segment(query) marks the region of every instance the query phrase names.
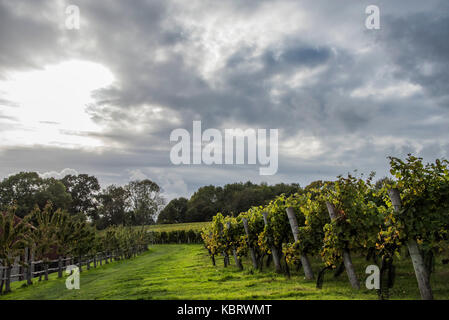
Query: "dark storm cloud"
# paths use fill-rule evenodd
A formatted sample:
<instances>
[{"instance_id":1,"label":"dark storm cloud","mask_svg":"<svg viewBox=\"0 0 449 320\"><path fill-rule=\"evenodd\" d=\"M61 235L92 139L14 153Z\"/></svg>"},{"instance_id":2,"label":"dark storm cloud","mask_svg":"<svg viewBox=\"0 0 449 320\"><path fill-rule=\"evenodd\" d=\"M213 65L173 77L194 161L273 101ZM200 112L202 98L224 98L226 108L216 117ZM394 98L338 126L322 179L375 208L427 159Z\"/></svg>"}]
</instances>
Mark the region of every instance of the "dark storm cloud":
<instances>
[{"instance_id":1,"label":"dark storm cloud","mask_svg":"<svg viewBox=\"0 0 449 320\"><path fill-rule=\"evenodd\" d=\"M61 53L58 43L58 25L53 23L45 18L45 13L51 3L45 0L27 1L18 0L14 1L0 0L0 7L0 78L5 70L10 70L32 68L38 68L41 64L56 61L61 58L57 56Z\"/></svg>"},{"instance_id":2,"label":"dark storm cloud","mask_svg":"<svg viewBox=\"0 0 449 320\"><path fill-rule=\"evenodd\" d=\"M125 183L130 176L148 176L171 188L171 194L185 194L204 184L220 184L242 180L307 183L315 179L327 179L356 168L366 172L376 170L382 177L387 171L387 156L415 152L430 158L447 155L449 63L449 12L447 3L436 1L359 1L353 3L306 1L242 1L181 3L168 1L72 1L81 8L81 30L72 33L60 29L55 19L49 19L45 13L54 12L54 1L0 2L0 71L24 69L71 59L94 61L107 67L114 75L117 82L94 93L95 103L88 106L87 113L104 129L100 132L66 132L100 139L108 147L97 150L83 148L72 150L44 147L2 147L1 176L20 170L57 171L67 168L99 175L104 183ZM280 145L292 139L298 146L304 138L304 148L294 152L281 146L279 174L273 177L259 177L256 168L217 167L174 167L169 162L169 133L178 126L190 130L194 119L203 121L203 128L221 128L230 125L258 128L280 128ZM381 31L369 31L364 28L365 6L378 3L381 8ZM294 10L307 19L292 18L299 31L288 31L289 25L283 23ZM278 15L279 20L269 20Z\"/></svg>"},{"instance_id":3,"label":"dark storm cloud","mask_svg":"<svg viewBox=\"0 0 449 320\"><path fill-rule=\"evenodd\" d=\"M449 5L446 3L441 3L439 8L436 12L424 13L417 13L410 16L402 17L388 17L386 20L388 32L384 34L383 42L399 70L397 74L398 78L408 78L412 81L426 88L433 97L448 97L449 95L449 22Z\"/></svg>"}]
</instances>

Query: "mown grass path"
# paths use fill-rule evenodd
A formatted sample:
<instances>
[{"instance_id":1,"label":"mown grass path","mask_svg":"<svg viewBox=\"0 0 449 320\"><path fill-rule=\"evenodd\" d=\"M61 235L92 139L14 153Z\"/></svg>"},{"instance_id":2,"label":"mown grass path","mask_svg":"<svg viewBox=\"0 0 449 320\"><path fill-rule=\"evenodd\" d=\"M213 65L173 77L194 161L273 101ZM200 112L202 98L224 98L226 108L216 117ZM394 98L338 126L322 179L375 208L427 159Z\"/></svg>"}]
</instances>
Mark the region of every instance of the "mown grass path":
<instances>
[{"instance_id":1,"label":"mown grass path","mask_svg":"<svg viewBox=\"0 0 449 320\"><path fill-rule=\"evenodd\" d=\"M65 279L57 279L53 274L48 282L35 280L31 287L22 287L22 283L13 283L13 293L0 297L0 299L147 299L313 299L377 299L376 292L365 289L356 292L351 289L345 273L335 280L330 272L326 277L323 290L315 289L315 282L306 282L301 273L294 273L290 279L269 270L252 272L247 262L244 271L239 271L232 265L227 268L223 268L221 259L217 259L217 267L213 267L202 245L155 245L147 252L136 258L117 262L81 273L81 290L66 290ZM399 264L395 287L392 293L392 299L419 299L419 294L414 276L409 264L404 262L404 266ZM449 273L438 269L433 284L436 298L449 299ZM364 261L360 259L359 277L364 288ZM317 260L314 264L314 270L318 269Z\"/></svg>"}]
</instances>

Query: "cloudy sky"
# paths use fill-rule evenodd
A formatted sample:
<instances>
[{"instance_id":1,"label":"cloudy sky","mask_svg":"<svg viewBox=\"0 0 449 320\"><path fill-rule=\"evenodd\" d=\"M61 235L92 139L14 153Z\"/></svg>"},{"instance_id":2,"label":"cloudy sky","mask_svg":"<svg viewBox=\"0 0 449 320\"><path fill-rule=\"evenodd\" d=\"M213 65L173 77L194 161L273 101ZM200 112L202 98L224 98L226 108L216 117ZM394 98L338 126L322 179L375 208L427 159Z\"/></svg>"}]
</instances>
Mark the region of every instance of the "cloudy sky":
<instances>
[{"instance_id":1,"label":"cloudy sky","mask_svg":"<svg viewBox=\"0 0 449 320\"><path fill-rule=\"evenodd\" d=\"M256 182L299 182L302 186L315 179L331 178L357 168L362 172L376 171L380 178L388 173L388 155L404 157L409 151L430 161L437 157L449 157L449 1L413 0L294 1L126 0L0 0L0 179L18 171L37 171L48 176L59 176L76 172L96 175L103 184L124 184L131 179L150 178L163 187L167 197L188 196L200 186L250 180ZM203 129L254 128L279 129L279 171L274 176L259 176L259 166L173 166L170 161L170 132L178 127L191 131L193 120L202 120ZM380 9L381 30L367 30L365 7L376 4ZM69 30L66 26L66 8L71 4L80 7L80 30Z\"/></svg>"}]
</instances>

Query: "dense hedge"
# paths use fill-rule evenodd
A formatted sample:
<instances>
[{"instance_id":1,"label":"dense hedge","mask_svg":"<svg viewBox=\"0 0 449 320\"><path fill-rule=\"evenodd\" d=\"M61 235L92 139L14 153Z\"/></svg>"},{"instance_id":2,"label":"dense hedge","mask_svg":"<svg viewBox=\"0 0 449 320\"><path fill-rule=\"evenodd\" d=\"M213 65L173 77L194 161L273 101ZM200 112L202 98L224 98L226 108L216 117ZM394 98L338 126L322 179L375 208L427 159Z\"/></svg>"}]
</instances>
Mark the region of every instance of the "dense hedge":
<instances>
[{"instance_id":1,"label":"dense hedge","mask_svg":"<svg viewBox=\"0 0 449 320\"><path fill-rule=\"evenodd\" d=\"M191 230L173 230L171 231L147 231L148 237L149 235L149 240L151 244L183 244L198 243L202 243L201 231Z\"/></svg>"}]
</instances>

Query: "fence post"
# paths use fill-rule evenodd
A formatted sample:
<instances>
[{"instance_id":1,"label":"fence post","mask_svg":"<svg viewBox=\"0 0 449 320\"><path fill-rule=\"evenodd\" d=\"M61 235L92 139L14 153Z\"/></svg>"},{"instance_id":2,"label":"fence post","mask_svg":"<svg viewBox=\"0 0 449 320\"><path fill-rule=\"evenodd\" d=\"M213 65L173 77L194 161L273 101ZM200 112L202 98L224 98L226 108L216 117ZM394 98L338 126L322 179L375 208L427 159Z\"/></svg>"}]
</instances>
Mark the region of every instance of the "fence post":
<instances>
[{"instance_id":1,"label":"fence post","mask_svg":"<svg viewBox=\"0 0 449 320\"><path fill-rule=\"evenodd\" d=\"M345 249L343 251L343 259L346 271L350 282L352 287L355 289L360 289L360 285L356 275L352 261L349 250ZM330 202L326 202L327 207L331 220L333 221L338 218L337 214L334 207Z\"/></svg>"},{"instance_id":2,"label":"fence post","mask_svg":"<svg viewBox=\"0 0 449 320\"><path fill-rule=\"evenodd\" d=\"M60 255L58 258L58 278L62 278L62 258Z\"/></svg>"},{"instance_id":3,"label":"fence post","mask_svg":"<svg viewBox=\"0 0 449 320\"><path fill-rule=\"evenodd\" d=\"M409 239L407 244L409 253L412 260L413 265L418 284L419 289L421 296L422 300L433 300L433 294L430 283L429 273L425 265L424 260L422 256L417 243L415 239ZM401 202L400 193L398 189L392 189L388 191L388 193L395 210L398 214L401 210L402 203Z\"/></svg>"},{"instance_id":4,"label":"fence post","mask_svg":"<svg viewBox=\"0 0 449 320\"><path fill-rule=\"evenodd\" d=\"M1 296L3 292L4 280L4 268L0 263L0 294Z\"/></svg>"},{"instance_id":5,"label":"fence post","mask_svg":"<svg viewBox=\"0 0 449 320\"><path fill-rule=\"evenodd\" d=\"M242 220L245 232L248 238L248 246L253 266L256 270L258 266L257 264L257 261L255 253L253 248L249 241L249 229L248 222L246 218L242 218Z\"/></svg>"},{"instance_id":6,"label":"fence post","mask_svg":"<svg viewBox=\"0 0 449 320\"><path fill-rule=\"evenodd\" d=\"M95 269L97 266L97 254L95 254L93 258L94 266Z\"/></svg>"},{"instance_id":7,"label":"fence post","mask_svg":"<svg viewBox=\"0 0 449 320\"><path fill-rule=\"evenodd\" d=\"M280 259L278 251L276 247L274 246L271 247L271 248L273 260L275 267L275 271L278 273L282 272L281 271ZM262 212L262 213L265 225L267 226L268 225L267 212Z\"/></svg>"},{"instance_id":8,"label":"fence post","mask_svg":"<svg viewBox=\"0 0 449 320\"><path fill-rule=\"evenodd\" d=\"M295 242L299 241L299 233L297 219L293 208L289 206L286 210L294 238ZM305 278L308 280L312 280L314 277L314 275L311 267L310 262L306 254L302 253L300 257L301 262L304 269L305 274Z\"/></svg>"},{"instance_id":9,"label":"fence post","mask_svg":"<svg viewBox=\"0 0 449 320\"><path fill-rule=\"evenodd\" d=\"M7 266L6 269L5 290L5 293L9 293L11 290L11 274L12 266Z\"/></svg>"},{"instance_id":10,"label":"fence post","mask_svg":"<svg viewBox=\"0 0 449 320\"><path fill-rule=\"evenodd\" d=\"M20 256L18 258L19 268L18 272L19 274L18 281L23 281L24 279L24 278L23 274L25 273L24 270L23 263L27 262L26 261L26 257L25 256L26 252L24 252L23 256L18 255ZM22 264L21 265L20 260L22 260ZM26 251L26 247L25 250L23 251Z\"/></svg>"},{"instance_id":11,"label":"fence post","mask_svg":"<svg viewBox=\"0 0 449 320\"><path fill-rule=\"evenodd\" d=\"M46 282L48 279L48 271L49 263L47 262L44 263L45 273L45 278L44 278Z\"/></svg>"},{"instance_id":12,"label":"fence post","mask_svg":"<svg viewBox=\"0 0 449 320\"><path fill-rule=\"evenodd\" d=\"M81 274L82 270L82 257L80 254L78 258L79 271Z\"/></svg>"},{"instance_id":13,"label":"fence post","mask_svg":"<svg viewBox=\"0 0 449 320\"><path fill-rule=\"evenodd\" d=\"M91 261L90 260L90 256L87 255L86 257L87 257L86 263L87 265L87 270L90 270L90 265Z\"/></svg>"},{"instance_id":14,"label":"fence post","mask_svg":"<svg viewBox=\"0 0 449 320\"><path fill-rule=\"evenodd\" d=\"M26 274L27 285L32 285L32 263L33 263L30 258L28 261L28 263Z\"/></svg>"}]
</instances>

